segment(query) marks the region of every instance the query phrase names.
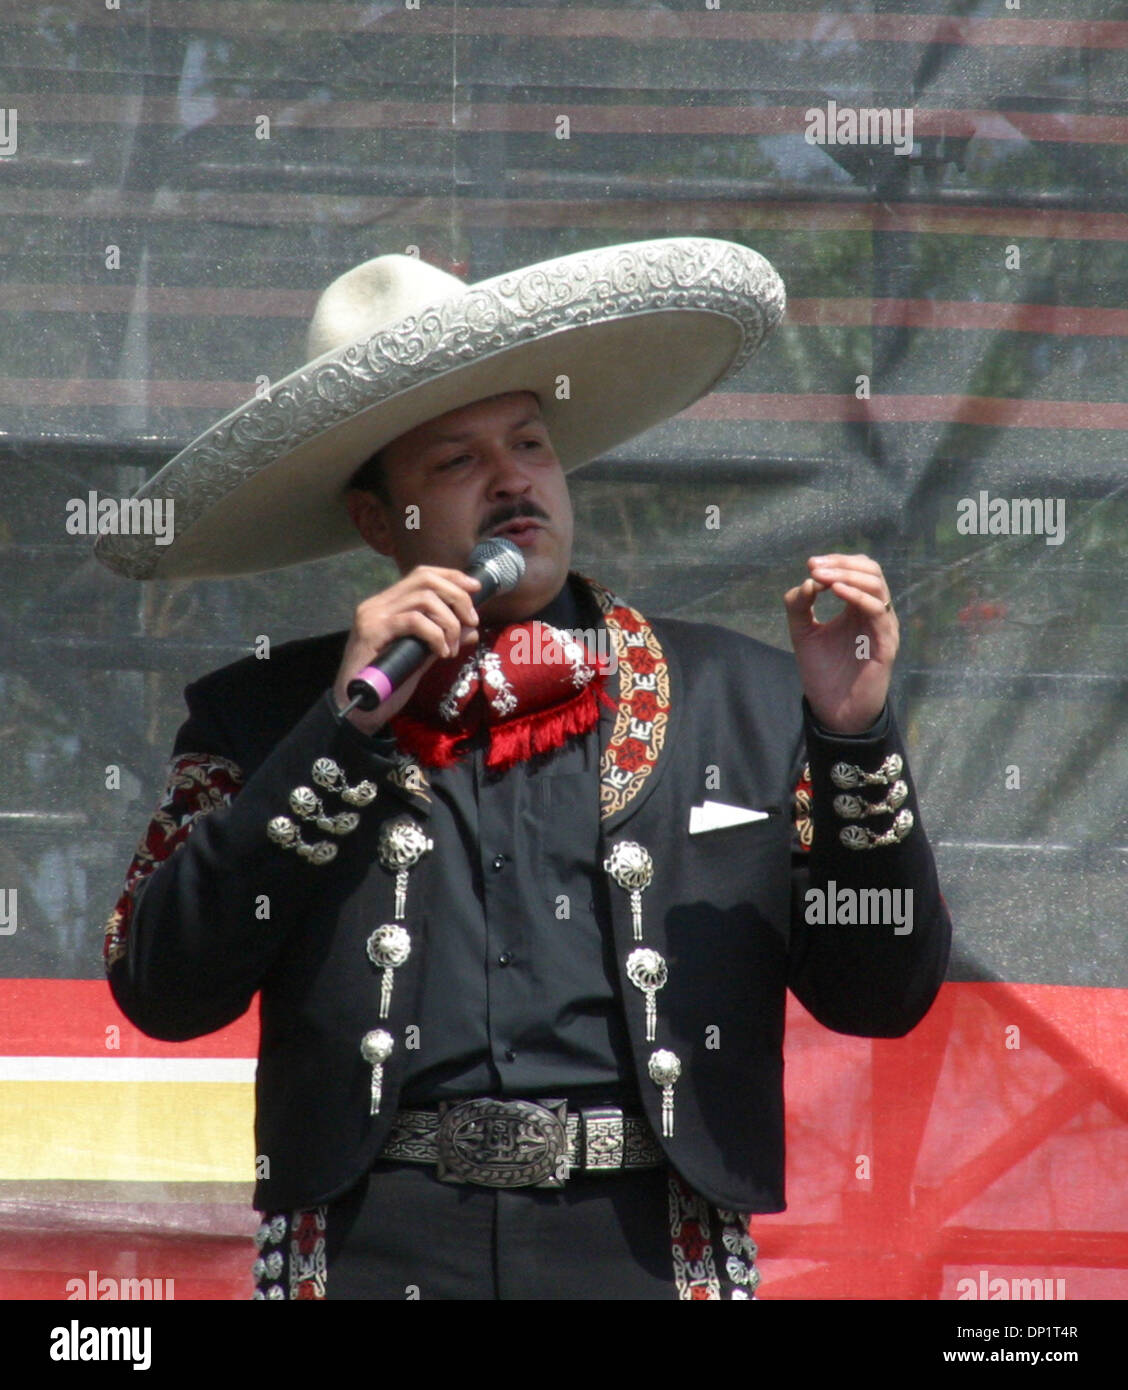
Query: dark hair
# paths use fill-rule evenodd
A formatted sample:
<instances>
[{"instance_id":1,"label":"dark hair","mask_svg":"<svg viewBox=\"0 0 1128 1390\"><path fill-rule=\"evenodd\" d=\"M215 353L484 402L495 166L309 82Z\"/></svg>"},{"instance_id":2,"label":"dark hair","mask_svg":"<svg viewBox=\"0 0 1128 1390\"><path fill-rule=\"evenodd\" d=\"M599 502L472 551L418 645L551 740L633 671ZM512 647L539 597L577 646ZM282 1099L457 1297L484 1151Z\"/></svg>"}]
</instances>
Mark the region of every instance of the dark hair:
<instances>
[{"instance_id":1,"label":"dark hair","mask_svg":"<svg viewBox=\"0 0 1128 1390\"><path fill-rule=\"evenodd\" d=\"M367 491L374 494L382 501L386 503L390 502L386 479L383 469L383 448L372 454L353 474L348 484L348 488Z\"/></svg>"}]
</instances>

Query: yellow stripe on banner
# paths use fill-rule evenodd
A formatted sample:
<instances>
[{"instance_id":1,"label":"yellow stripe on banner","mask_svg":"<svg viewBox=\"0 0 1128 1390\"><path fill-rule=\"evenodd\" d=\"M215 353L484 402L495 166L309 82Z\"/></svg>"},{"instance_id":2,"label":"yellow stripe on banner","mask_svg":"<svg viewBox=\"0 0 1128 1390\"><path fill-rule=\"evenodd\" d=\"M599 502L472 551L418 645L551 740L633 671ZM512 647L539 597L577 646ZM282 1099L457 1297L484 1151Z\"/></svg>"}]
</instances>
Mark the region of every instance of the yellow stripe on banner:
<instances>
[{"instance_id":1,"label":"yellow stripe on banner","mask_svg":"<svg viewBox=\"0 0 1128 1390\"><path fill-rule=\"evenodd\" d=\"M0 1180L64 1179L186 1182L248 1182L254 1180L254 1086L245 1082L150 1082L0 1081Z\"/></svg>"}]
</instances>

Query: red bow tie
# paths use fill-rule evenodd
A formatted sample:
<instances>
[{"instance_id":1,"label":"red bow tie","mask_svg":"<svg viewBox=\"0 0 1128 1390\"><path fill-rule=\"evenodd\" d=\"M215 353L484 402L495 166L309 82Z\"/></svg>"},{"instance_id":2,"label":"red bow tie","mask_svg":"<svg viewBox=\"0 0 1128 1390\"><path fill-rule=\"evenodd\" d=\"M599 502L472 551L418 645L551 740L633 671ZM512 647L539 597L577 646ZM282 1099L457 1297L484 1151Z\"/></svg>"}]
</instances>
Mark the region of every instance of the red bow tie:
<instances>
[{"instance_id":1,"label":"red bow tie","mask_svg":"<svg viewBox=\"0 0 1128 1390\"><path fill-rule=\"evenodd\" d=\"M398 741L424 766L439 767L453 765L465 750L458 746L485 725L490 737L485 765L500 770L563 745L571 736L588 732L598 722L600 701L612 705L602 689L607 675L600 662L565 631L535 619L494 630L486 630L476 647L465 646L455 657L435 662L427 671L403 712L389 721Z\"/></svg>"}]
</instances>

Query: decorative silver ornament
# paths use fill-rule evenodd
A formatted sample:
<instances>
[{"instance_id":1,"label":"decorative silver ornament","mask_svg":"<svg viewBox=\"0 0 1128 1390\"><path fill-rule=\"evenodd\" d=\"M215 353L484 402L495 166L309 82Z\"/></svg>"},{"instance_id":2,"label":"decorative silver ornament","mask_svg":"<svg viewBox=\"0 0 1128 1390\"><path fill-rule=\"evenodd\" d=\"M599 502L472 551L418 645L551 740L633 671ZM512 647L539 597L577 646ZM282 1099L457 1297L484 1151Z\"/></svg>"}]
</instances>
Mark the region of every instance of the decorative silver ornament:
<instances>
[{"instance_id":1,"label":"decorative silver ornament","mask_svg":"<svg viewBox=\"0 0 1128 1390\"><path fill-rule=\"evenodd\" d=\"M313 765L312 774L313 780L324 789L336 791L345 784L345 779L342 771L335 761L329 758L318 758Z\"/></svg>"},{"instance_id":2,"label":"decorative silver ornament","mask_svg":"<svg viewBox=\"0 0 1128 1390\"><path fill-rule=\"evenodd\" d=\"M298 828L292 820L285 816L278 816L271 819L267 826L268 837L274 842L285 848L292 848L299 839L299 833Z\"/></svg>"},{"instance_id":3,"label":"decorative silver ornament","mask_svg":"<svg viewBox=\"0 0 1128 1390\"><path fill-rule=\"evenodd\" d=\"M834 763L830 771L830 776L834 785L845 791L865 785L888 785L901 775L903 768L903 759L897 754L890 754L883 761L879 769L874 772L867 772L859 766L843 762Z\"/></svg>"},{"instance_id":4,"label":"decorative silver ornament","mask_svg":"<svg viewBox=\"0 0 1128 1390\"><path fill-rule=\"evenodd\" d=\"M840 842L847 847L856 850L867 850L891 846L904 840L910 832L914 824L914 817L910 810L905 809L898 812L890 828L879 834L858 825L848 825L839 832Z\"/></svg>"},{"instance_id":5,"label":"decorative silver ornament","mask_svg":"<svg viewBox=\"0 0 1128 1390\"><path fill-rule=\"evenodd\" d=\"M681 1064L679 1058L670 1050L660 1049L651 1054L648 1065L648 1072L652 1081L662 1089L662 1137L672 1137L674 1132L674 1112L673 1089L681 1073Z\"/></svg>"},{"instance_id":6,"label":"decorative silver ornament","mask_svg":"<svg viewBox=\"0 0 1128 1390\"><path fill-rule=\"evenodd\" d=\"M325 841L320 841L309 844L302 840L298 826L286 816L277 816L267 823L267 837L282 847L294 850L300 857L317 866L322 866L332 861L337 853L337 846Z\"/></svg>"},{"instance_id":7,"label":"decorative silver ornament","mask_svg":"<svg viewBox=\"0 0 1128 1390\"><path fill-rule=\"evenodd\" d=\"M266 1255L264 1263L266 1274L271 1280L278 1280L282 1274L284 1262L284 1257L281 1251L275 1250Z\"/></svg>"},{"instance_id":8,"label":"decorative silver ornament","mask_svg":"<svg viewBox=\"0 0 1128 1390\"><path fill-rule=\"evenodd\" d=\"M604 860L603 866L617 884L630 894L633 936L636 941L642 941L642 892L651 883L653 876L653 861L645 847L634 841L619 841L614 845L608 858Z\"/></svg>"},{"instance_id":9,"label":"decorative silver ornament","mask_svg":"<svg viewBox=\"0 0 1128 1390\"><path fill-rule=\"evenodd\" d=\"M903 805L908 796L908 787L906 782L902 780L897 780L892 785L885 799L885 803L890 810L897 810Z\"/></svg>"},{"instance_id":10,"label":"decorative silver ornament","mask_svg":"<svg viewBox=\"0 0 1128 1390\"><path fill-rule=\"evenodd\" d=\"M342 770L336 762L329 758L320 758L314 762L311 774L315 783L325 789L336 792L347 804L360 807L367 806L378 795L378 787L366 779L353 786L349 786Z\"/></svg>"},{"instance_id":11,"label":"decorative silver ornament","mask_svg":"<svg viewBox=\"0 0 1128 1390\"><path fill-rule=\"evenodd\" d=\"M478 675L478 661L481 654L486 649L484 642L479 642L473 653L467 658L459 669L449 689L438 705L438 712L441 719L448 724L454 723L458 716L460 702L468 695Z\"/></svg>"},{"instance_id":12,"label":"decorative silver ornament","mask_svg":"<svg viewBox=\"0 0 1128 1390\"><path fill-rule=\"evenodd\" d=\"M379 1018L386 1018L389 1012L395 968L406 962L411 952L411 940L407 930L396 924L383 924L369 935L366 949L368 957L373 964L383 970L379 1011Z\"/></svg>"},{"instance_id":13,"label":"decorative silver ornament","mask_svg":"<svg viewBox=\"0 0 1128 1390\"><path fill-rule=\"evenodd\" d=\"M295 788L290 792L289 801L292 810L298 815L304 818L309 818L322 812L322 804L320 798L308 787L303 785Z\"/></svg>"},{"instance_id":14,"label":"decorative silver ornament","mask_svg":"<svg viewBox=\"0 0 1128 1390\"><path fill-rule=\"evenodd\" d=\"M323 866L331 862L337 856L338 848L334 843L326 841L319 841L312 844L300 843L295 846L297 852L300 856L316 866Z\"/></svg>"},{"instance_id":15,"label":"decorative silver ornament","mask_svg":"<svg viewBox=\"0 0 1128 1390\"><path fill-rule=\"evenodd\" d=\"M351 833L359 826L359 816L355 811L342 812L332 816L328 815L320 798L309 787L301 786L292 790L289 799L291 809L302 818L312 820L317 827L324 832L339 835Z\"/></svg>"},{"instance_id":16,"label":"decorative silver ornament","mask_svg":"<svg viewBox=\"0 0 1128 1390\"><path fill-rule=\"evenodd\" d=\"M646 1041L654 1041L656 1032L656 993L667 983L668 971L666 962L657 951L647 948L638 948L627 957L626 969L629 980L644 993L646 1001Z\"/></svg>"},{"instance_id":17,"label":"decorative silver ornament","mask_svg":"<svg viewBox=\"0 0 1128 1390\"><path fill-rule=\"evenodd\" d=\"M383 1065L391 1055L394 1047L394 1040L388 1032L382 1029L367 1032L361 1042L360 1049L363 1058L372 1068L370 1099L370 1114L374 1115L379 1113L382 1094Z\"/></svg>"},{"instance_id":18,"label":"decorative silver ornament","mask_svg":"<svg viewBox=\"0 0 1128 1390\"><path fill-rule=\"evenodd\" d=\"M348 804L359 807L364 807L370 804L376 797L378 793L378 786L369 780L365 779L357 784L344 787L340 794L343 800Z\"/></svg>"},{"instance_id":19,"label":"decorative silver ornament","mask_svg":"<svg viewBox=\"0 0 1128 1390\"><path fill-rule=\"evenodd\" d=\"M876 802L870 802L859 796L843 794L834 797L832 804L835 813L842 819L855 820L874 815L893 812L902 806L908 795L907 783L902 780L894 782L883 800Z\"/></svg>"},{"instance_id":20,"label":"decorative silver ornament","mask_svg":"<svg viewBox=\"0 0 1128 1390\"><path fill-rule=\"evenodd\" d=\"M382 867L396 875L394 917L398 920L403 918L406 912L406 898L409 872L422 856L433 848L433 841L425 836L420 826L408 816L404 815L386 821L381 829L378 841L377 855Z\"/></svg>"}]
</instances>

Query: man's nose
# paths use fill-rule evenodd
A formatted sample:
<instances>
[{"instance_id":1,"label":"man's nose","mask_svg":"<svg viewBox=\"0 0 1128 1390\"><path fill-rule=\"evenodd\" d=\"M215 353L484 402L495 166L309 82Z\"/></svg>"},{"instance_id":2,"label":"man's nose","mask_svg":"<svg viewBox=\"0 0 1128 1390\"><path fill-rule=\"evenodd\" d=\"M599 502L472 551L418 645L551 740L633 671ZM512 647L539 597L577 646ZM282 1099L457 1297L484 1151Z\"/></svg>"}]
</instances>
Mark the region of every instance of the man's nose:
<instances>
[{"instance_id":1,"label":"man's nose","mask_svg":"<svg viewBox=\"0 0 1128 1390\"><path fill-rule=\"evenodd\" d=\"M492 452L490 460L491 468L489 484L491 495L499 496L521 494L527 491L531 486L531 478L520 456L507 449L497 449Z\"/></svg>"}]
</instances>

